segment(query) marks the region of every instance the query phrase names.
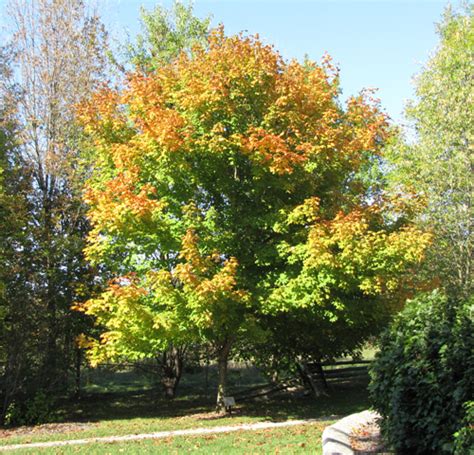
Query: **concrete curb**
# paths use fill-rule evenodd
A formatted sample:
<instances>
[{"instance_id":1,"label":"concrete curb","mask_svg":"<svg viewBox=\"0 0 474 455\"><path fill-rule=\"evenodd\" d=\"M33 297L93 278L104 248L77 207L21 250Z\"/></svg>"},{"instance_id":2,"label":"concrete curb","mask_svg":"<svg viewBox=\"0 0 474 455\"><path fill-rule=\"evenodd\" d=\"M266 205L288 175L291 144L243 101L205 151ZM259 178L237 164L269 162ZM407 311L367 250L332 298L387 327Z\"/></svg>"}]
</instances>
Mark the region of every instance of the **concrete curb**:
<instances>
[{"instance_id":1,"label":"concrete curb","mask_svg":"<svg viewBox=\"0 0 474 455\"><path fill-rule=\"evenodd\" d=\"M363 425L370 423L379 418L379 414L367 410L362 412L350 415L342 419L325 429L322 436L323 455L351 455L364 453L359 451L355 451L352 447L352 434L355 429Z\"/></svg>"}]
</instances>

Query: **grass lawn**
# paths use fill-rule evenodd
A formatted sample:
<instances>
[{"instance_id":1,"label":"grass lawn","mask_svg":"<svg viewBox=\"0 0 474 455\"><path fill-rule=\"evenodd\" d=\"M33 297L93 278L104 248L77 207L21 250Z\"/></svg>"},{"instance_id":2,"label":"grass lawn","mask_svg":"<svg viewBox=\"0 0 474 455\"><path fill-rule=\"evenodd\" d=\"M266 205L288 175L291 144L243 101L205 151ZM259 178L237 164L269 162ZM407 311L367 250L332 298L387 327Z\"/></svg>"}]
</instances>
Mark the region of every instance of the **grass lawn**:
<instances>
[{"instance_id":1,"label":"grass lawn","mask_svg":"<svg viewBox=\"0 0 474 455\"><path fill-rule=\"evenodd\" d=\"M188 375L180 387L180 395L174 400L167 400L161 397L148 385L128 371L107 376L104 385L97 378L88 386L82 399L78 401L65 401L53 424L22 429L14 429L0 433L0 445L73 439L156 432L170 430L208 427L267 421L283 421L293 419L318 418L322 421L302 426L252 431L242 431L226 434L211 434L199 436L180 436L165 439L65 447L42 449L19 450L14 453L180 453L190 451L205 453L302 453L306 452L319 453L323 428L339 417L366 409L368 405L366 384L360 383L333 386L328 396L317 399L297 393L286 393L267 400L239 403L232 416L218 416L213 412L214 397L203 388L202 373ZM250 386L262 380L254 372L250 375L248 371L233 371L234 390ZM208 391L213 389L211 383Z\"/></svg>"},{"instance_id":2,"label":"grass lawn","mask_svg":"<svg viewBox=\"0 0 474 455\"><path fill-rule=\"evenodd\" d=\"M282 454L295 453L309 453L318 454L322 453L321 434L325 427L334 421L328 420L296 427L251 431L245 431L188 437L182 436L171 438L123 443L104 443L79 446L23 450L14 451L19 454L105 454L140 454L144 453L177 454L189 452L207 454L235 454L278 453Z\"/></svg>"}]
</instances>

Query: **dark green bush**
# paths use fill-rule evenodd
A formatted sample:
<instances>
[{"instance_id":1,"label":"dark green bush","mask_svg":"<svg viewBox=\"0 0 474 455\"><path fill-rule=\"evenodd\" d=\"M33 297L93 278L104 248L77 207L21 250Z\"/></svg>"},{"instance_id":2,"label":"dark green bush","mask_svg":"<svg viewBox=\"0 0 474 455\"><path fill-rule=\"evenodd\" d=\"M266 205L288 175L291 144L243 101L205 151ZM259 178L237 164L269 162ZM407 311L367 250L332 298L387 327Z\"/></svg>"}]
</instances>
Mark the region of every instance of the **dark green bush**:
<instances>
[{"instance_id":1,"label":"dark green bush","mask_svg":"<svg viewBox=\"0 0 474 455\"><path fill-rule=\"evenodd\" d=\"M463 427L461 428L455 433L454 450L455 455L459 455L472 454L474 453L474 401L468 401L465 406L466 410Z\"/></svg>"},{"instance_id":2,"label":"dark green bush","mask_svg":"<svg viewBox=\"0 0 474 455\"><path fill-rule=\"evenodd\" d=\"M474 361L474 299L464 302L451 302L440 292L436 291L429 294L424 294L409 302L382 337L380 351L371 370L372 381L370 387L373 406L382 416L382 433L388 442L398 453L417 454L434 454L454 452L454 435L465 427L466 404L473 397Z\"/></svg>"},{"instance_id":3,"label":"dark green bush","mask_svg":"<svg viewBox=\"0 0 474 455\"><path fill-rule=\"evenodd\" d=\"M53 417L54 400L44 392L39 391L32 398L22 401L12 402L7 411L5 418L6 425L12 426L37 424L51 421Z\"/></svg>"}]
</instances>

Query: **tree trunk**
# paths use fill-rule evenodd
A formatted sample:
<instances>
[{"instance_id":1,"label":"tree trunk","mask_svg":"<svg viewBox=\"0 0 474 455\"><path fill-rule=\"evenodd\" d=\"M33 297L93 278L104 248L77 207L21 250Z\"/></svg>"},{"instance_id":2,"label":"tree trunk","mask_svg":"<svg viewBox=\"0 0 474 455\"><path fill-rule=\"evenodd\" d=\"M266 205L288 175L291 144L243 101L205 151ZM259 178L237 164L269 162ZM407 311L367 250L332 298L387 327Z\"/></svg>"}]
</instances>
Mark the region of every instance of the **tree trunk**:
<instances>
[{"instance_id":1,"label":"tree trunk","mask_svg":"<svg viewBox=\"0 0 474 455\"><path fill-rule=\"evenodd\" d=\"M209 355L209 349L207 345L206 347L206 355L205 374L205 392L207 397L209 393L209 368L210 364Z\"/></svg>"},{"instance_id":2,"label":"tree trunk","mask_svg":"<svg viewBox=\"0 0 474 455\"><path fill-rule=\"evenodd\" d=\"M80 348L76 347L75 350L75 397L76 399L80 398L81 392L81 372L82 356L82 352Z\"/></svg>"},{"instance_id":3,"label":"tree trunk","mask_svg":"<svg viewBox=\"0 0 474 455\"><path fill-rule=\"evenodd\" d=\"M175 398L176 394L177 385L178 381L177 378L167 377L163 377L162 382L163 390L164 388L164 393L166 398L171 399Z\"/></svg>"},{"instance_id":4,"label":"tree trunk","mask_svg":"<svg viewBox=\"0 0 474 455\"><path fill-rule=\"evenodd\" d=\"M231 345L231 341L228 339L226 339L221 346L218 352L218 385L217 394L216 411L219 412L225 410L224 402L224 398L227 392L226 390L227 382L227 371L228 359L230 351Z\"/></svg>"},{"instance_id":5,"label":"tree trunk","mask_svg":"<svg viewBox=\"0 0 474 455\"><path fill-rule=\"evenodd\" d=\"M182 375L183 365L183 360L185 349L173 346L163 353L161 367L162 372L161 381L163 387L164 393L167 398L172 399L176 396L176 391Z\"/></svg>"},{"instance_id":6,"label":"tree trunk","mask_svg":"<svg viewBox=\"0 0 474 455\"><path fill-rule=\"evenodd\" d=\"M320 395L324 395L327 396L328 389L328 385L327 383L325 374L322 365L321 361L318 361L316 364L317 375L318 379L318 387L320 391Z\"/></svg>"},{"instance_id":7,"label":"tree trunk","mask_svg":"<svg viewBox=\"0 0 474 455\"><path fill-rule=\"evenodd\" d=\"M317 378L313 378L313 372L309 370L306 362L299 362L298 367L303 383L312 391L313 395L317 398L323 395L327 396L327 384L322 366L320 362L317 362L315 368L316 372L315 377Z\"/></svg>"}]
</instances>

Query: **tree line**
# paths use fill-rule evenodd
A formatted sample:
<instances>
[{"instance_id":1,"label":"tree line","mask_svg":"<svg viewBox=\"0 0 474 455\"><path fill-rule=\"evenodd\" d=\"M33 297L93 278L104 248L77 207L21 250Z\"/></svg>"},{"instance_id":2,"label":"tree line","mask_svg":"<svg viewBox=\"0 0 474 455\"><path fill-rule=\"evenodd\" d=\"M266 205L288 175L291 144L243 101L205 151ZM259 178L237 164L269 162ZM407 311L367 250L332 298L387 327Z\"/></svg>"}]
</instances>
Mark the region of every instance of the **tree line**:
<instances>
[{"instance_id":1,"label":"tree line","mask_svg":"<svg viewBox=\"0 0 474 455\"><path fill-rule=\"evenodd\" d=\"M154 361L168 397L175 394L188 352L205 353L218 363L217 407L223 407L228 359L237 356L251 360L275 376L292 370L301 359L321 361L359 352L366 340L378 335L392 317L418 290L442 287L464 297L472 293L472 181L465 174L472 166L472 120L467 99L472 103L472 86L461 73L440 92L446 41L417 81L419 101L408 110L416 128L416 140L409 141L390 123L378 100L366 90L342 103L338 69L327 55L320 61L288 61L256 36L227 35L222 26L211 30L209 18L195 18L191 6L176 2L169 11L160 7L142 13L142 31L134 41L114 46L97 12L81 0L11 0L8 9L14 39L2 49L0 67L2 104L0 146L0 417L3 425L41 420L58 397L79 392L81 364L86 363ZM448 12L441 30L442 43L453 23L472 16L472 9L460 13Z\"/></svg>"}]
</instances>

